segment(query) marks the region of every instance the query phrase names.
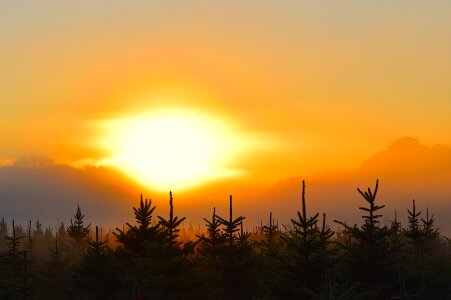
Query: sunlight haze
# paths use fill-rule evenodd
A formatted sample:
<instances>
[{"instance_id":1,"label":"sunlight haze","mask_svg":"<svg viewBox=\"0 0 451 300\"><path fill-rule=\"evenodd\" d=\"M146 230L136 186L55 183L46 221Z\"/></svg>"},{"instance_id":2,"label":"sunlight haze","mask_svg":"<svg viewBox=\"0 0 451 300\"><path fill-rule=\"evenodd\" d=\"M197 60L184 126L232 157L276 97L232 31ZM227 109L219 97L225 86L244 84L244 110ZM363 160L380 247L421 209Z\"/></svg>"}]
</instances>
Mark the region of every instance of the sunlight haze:
<instances>
[{"instance_id":1,"label":"sunlight haze","mask_svg":"<svg viewBox=\"0 0 451 300\"><path fill-rule=\"evenodd\" d=\"M90 166L112 168L124 174L145 192L167 193L171 189L209 206L233 193L238 193L243 201L251 203L267 190L291 178L316 178L328 174L360 172L371 177L365 184L372 184L378 175L367 168L361 169L362 164L400 138L411 137L426 147L451 146L451 22L451 1L397 1L228 1L211 3L203 1L138 1L131 3L95 0L78 2L44 1L4 1L0 3L0 92L0 165L18 167L22 157L44 157L60 165L83 169ZM436 151L423 161L436 156L446 166L449 158ZM404 172L401 177L406 183L410 180L412 172ZM209 201L203 190L219 194ZM404 159L396 168L416 164Z\"/></svg>"},{"instance_id":2,"label":"sunlight haze","mask_svg":"<svg viewBox=\"0 0 451 300\"><path fill-rule=\"evenodd\" d=\"M216 117L209 115L201 115L192 111L174 110L158 110L148 114L129 118L109 121L106 125L107 137L101 146L113 155L104 164L115 166L123 170L140 183L160 191L167 191L174 188L178 190L197 185L208 181L240 175L240 170L232 170L229 166L248 143L233 135L228 124Z\"/></svg>"}]
</instances>

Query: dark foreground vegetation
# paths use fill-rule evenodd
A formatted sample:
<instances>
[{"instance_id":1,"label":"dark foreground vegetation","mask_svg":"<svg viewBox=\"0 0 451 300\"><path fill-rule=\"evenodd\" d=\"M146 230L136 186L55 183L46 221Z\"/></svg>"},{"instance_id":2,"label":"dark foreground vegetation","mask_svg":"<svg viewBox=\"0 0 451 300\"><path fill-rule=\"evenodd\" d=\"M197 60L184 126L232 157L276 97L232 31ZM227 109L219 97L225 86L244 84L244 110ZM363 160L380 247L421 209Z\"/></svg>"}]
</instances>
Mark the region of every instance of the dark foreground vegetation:
<instances>
[{"instance_id":1,"label":"dark foreground vegetation","mask_svg":"<svg viewBox=\"0 0 451 300\"><path fill-rule=\"evenodd\" d=\"M150 200L141 200L138 207L133 208L136 224L129 224L113 232L114 237L103 238L98 228L92 228L83 221L84 217L79 207L69 226L60 225L54 234L51 228L43 229L41 223L29 224L27 231L12 223L10 228L4 221L0 222L0 299L322 299L326 300L351 299L451 299L451 242L440 234L433 216L426 212L417 211L414 203L408 211L409 217L407 226L402 227L396 218L388 224L380 224L383 206L376 202L378 183L375 188L364 191L358 190L362 197L362 225L349 226L340 221L334 221L342 229L334 233L327 224L325 214L307 214L304 183L302 191L302 207L289 224L279 227L270 213L267 225L262 225L257 232L250 233L243 230L244 217L233 215L231 196L229 216L219 216L213 211L211 216L205 219L206 232L198 235L191 241L180 239L180 226L184 219L173 215L172 193L170 197L170 214L166 217L153 215L155 209Z\"/></svg>"}]
</instances>

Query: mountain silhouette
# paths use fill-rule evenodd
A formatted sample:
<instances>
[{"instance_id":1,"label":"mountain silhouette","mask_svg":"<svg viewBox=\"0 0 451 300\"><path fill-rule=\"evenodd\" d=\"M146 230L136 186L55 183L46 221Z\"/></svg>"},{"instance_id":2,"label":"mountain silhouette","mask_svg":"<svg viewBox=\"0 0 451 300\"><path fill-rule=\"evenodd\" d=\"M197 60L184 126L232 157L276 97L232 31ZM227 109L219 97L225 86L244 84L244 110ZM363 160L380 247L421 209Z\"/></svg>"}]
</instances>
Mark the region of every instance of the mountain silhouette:
<instances>
[{"instance_id":1,"label":"mountain silhouette","mask_svg":"<svg viewBox=\"0 0 451 300\"><path fill-rule=\"evenodd\" d=\"M298 205L300 182L302 178L306 178L308 183L308 196L310 200L310 209L318 211L325 211L335 217L349 220L357 223L361 221L353 209L359 202L359 196L356 192L356 187L366 188L372 184L376 178L380 178L380 201L387 205L385 214L387 218L393 216L395 209L401 218L406 218L406 209L413 198L417 199L419 209L425 211L426 207L435 212L444 231L451 232L451 222L447 217L451 212L449 204L451 200L451 187L449 183L451 176L451 147L444 145L436 145L429 147L423 145L416 139L409 137L405 137L395 141L384 150L374 155L362 163L360 167L354 170L334 171L303 177L297 176L281 180L274 185L270 192L270 198L285 199L278 202L280 214L293 205Z\"/></svg>"},{"instance_id":2,"label":"mountain silhouette","mask_svg":"<svg viewBox=\"0 0 451 300\"><path fill-rule=\"evenodd\" d=\"M451 147L444 145L435 145L431 147L424 146L416 139L409 137L405 137L395 141L385 150L376 154L362 164L360 170L369 174L401 175L402 174L421 177L426 176L441 177L451 174Z\"/></svg>"}]
</instances>

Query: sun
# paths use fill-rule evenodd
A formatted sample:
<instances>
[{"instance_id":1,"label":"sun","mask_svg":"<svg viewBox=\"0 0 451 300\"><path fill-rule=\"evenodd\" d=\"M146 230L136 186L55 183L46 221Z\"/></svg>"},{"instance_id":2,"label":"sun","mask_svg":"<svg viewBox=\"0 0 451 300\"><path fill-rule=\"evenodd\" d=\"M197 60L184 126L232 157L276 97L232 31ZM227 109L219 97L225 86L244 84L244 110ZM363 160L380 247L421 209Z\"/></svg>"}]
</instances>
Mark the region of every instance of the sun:
<instances>
[{"instance_id":1,"label":"sun","mask_svg":"<svg viewBox=\"0 0 451 300\"><path fill-rule=\"evenodd\" d=\"M110 164L122 170L137 181L150 188L161 191L167 191L171 189L183 190L215 179L236 175L238 171L227 168L228 164L233 160L239 149L239 142L232 133L230 124L220 118L209 115L187 110L158 110L146 114L111 120L106 123L107 134L102 143L104 148L111 152Z\"/></svg>"}]
</instances>

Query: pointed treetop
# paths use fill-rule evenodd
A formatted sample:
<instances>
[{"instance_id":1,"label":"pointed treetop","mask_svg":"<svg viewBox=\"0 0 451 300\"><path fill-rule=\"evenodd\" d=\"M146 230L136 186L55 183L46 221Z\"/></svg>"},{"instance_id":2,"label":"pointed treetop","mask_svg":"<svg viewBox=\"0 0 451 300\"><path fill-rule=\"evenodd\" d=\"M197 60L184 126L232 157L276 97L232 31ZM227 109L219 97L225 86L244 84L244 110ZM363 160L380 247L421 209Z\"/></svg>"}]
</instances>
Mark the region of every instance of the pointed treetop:
<instances>
[{"instance_id":1,"label":"pointed treetop","mask_svg":"<svg viewBox=\"0 0 451 300\"><path fill-rule=\"evenodd\" d=\"M306 210L305 193L305 182L306 181L302 180L302 206L303 218L306 219Z\"/></svg>"},{"instance_id":2,"label":"pointed treetop","mask_svg":"<svg viewBox=\"0 0 451 300\"><path fill-rule=\"evenodd\" d=\"M378 191L378 187L379 179L376 180L376 185L373 193L369 187L368 190L364 192L362 192L358 187L357 190L364 198L366 200L370 203L374 203Z\"/></svg>"}]
</instances>

